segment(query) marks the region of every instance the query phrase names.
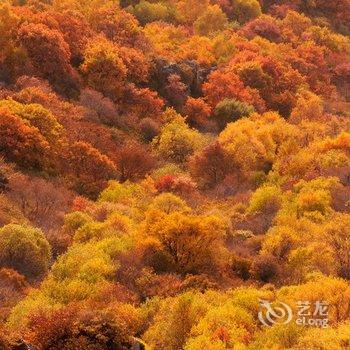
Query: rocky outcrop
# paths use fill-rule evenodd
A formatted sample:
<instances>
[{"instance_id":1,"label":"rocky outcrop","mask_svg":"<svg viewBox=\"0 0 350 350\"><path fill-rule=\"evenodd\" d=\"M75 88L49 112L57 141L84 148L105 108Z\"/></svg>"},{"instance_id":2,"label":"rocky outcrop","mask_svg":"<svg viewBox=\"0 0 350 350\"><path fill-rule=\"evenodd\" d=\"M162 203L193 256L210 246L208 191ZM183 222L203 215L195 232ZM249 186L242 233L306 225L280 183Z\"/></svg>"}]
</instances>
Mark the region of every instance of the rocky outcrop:
<instances>
[{"instance_id":1,"label":"rocky outcrop","mask_svg":"<svg viewBox=\"0 0 350 350\"><path fill-rule=\"evenodd\" d=\"M159 60L154 61L153 68L151 74L151 84L154 89L158 91L160 95L166 98L166 91L164 91L164 86L166 86L168 81L169 76L175 74L180 76L182 82L187 86L188 90L188 95L195 97L198 97L202 95L202 86L208 76L212 71L216 70L215 66L210 67L200 66L197 62L190 60L186 60L181 62L175 63L170 63L164 60L159 59Z\"/></svg>"}]
</instances>

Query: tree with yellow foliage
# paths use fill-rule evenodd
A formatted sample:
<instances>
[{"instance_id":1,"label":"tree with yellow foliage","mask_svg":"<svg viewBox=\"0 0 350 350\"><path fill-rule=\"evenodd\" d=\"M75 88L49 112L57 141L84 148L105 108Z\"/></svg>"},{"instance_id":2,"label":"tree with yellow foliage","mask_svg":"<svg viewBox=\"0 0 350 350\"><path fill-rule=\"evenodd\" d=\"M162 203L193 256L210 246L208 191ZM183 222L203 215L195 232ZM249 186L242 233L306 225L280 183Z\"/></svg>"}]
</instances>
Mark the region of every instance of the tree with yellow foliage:
<instances>
[{"instance_id":1,"label":"tree with yellow foliage","mask_svg":"<svg viewBox=\"0 0 350 350\"><path fill-rule=\"evenodd\" d=\"M225 14L218 5L213 5L208 7L204 13L194 22L194 27L197 34L209 36L216 33L216 32L221 31L228 25L228 20Z\"/></svg>"},{"instance_id":2,"label":"tree with yellow foliage","mask_svg":"<svg viewBox=\"0 0 350 350\"><path fill-rule=\"evenodd\" d=\"M192 272L193 273L212 271L220 267L224 263L225 249L223 243L225 235L225 224L220 218L213 216L190 216L179 212L175 212L168 215L163 215L156 221L154 220L148 227L145 234L154 237L159 240L162 249L170 258L175 267L177 272L183 274ZM220 254L216 253L220 251Z\"/></svg>"},{"instance_id":3,"label":"tree with yellow foliage","mask_svg":"<svg viewBox=\"0 0 350 350\"><path fill-rule=\"evenodd\" d=\"M178 115L175 115L173 119L163 126L159 135L153 141L153 145L160 156L167 160L177 163L184 163L190 155L194 153L194 151L200 147L203 141L203 136L197 131L188 127L185 121L185 119Z\"/></svg>"},{"instance_id":4,"label":"tree with yellow foliage","mask_svg":"<svg viewBox=\"0 0 350 350\"><path fill-rule=\"evenodd\" d=\"M84 61L81 66L81 70L88 86L107 95L108 96L116 98L120 95L127 72L126 66L121 58L116 46L102 37L90 43L85 52L84 57Z\"/></svg>"}]
</instances>

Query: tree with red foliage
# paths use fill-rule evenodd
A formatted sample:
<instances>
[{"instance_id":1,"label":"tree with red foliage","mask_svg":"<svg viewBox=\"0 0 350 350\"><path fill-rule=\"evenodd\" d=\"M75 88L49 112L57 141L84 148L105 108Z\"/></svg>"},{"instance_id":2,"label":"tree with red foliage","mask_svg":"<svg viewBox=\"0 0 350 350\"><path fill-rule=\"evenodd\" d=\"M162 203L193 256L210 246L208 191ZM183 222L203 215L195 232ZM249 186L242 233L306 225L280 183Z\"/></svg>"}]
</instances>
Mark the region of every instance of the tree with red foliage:
<instances>
[{"instance_id":1,"label":"tree with red foliage","mask_svg":"<svg viewBox=\"0 0 350 350\"><path fill-rule=\"evenodd\" d=\"M72 144L68 150L67 163L68 168L67 171L74 188L79 193L84 194L90 197L95 197L106 185L108 180L117 177L117 171L115 165L107 156L100 153L96 148L92 147L90 143L79 141Z\"/></svg>"},{"instance_id":2,"label":"tree with red foliage","mask_svg":"<svg viewBox=\"0 0 350 350\"><path fill-rule=\"evenodd\" d=\"M159 178L155 183L155 188L160 192L172 192L173 186L175 182L176 178L176 176L174 175L168 174Z\"/></svg>"},{"instance_id":3,"label":"tree with red foliage","mask_svg":"<svg viewBox=\"0 0 350 350\"><path fill-rule=\"evenodd\" d=\"M155 188L160 192L172 192L181 195L188 196L196 190L196 186L195 182L188 177L187 176L183 176L167 174L159 178L155 183Z\"/></svg>"},{"instance_id":4,"label":"tree with red foliage","mask_svg":"<svg viewBox=\"0 0 350 350\"><path fill-rule=\"evenodd\" d=\"M256 36L260 36L269 40L269 41L278 43L282 41L281 35L281 31L279 27L276 19L270 16L264 15L248 23L240 30L240 34L245 36L247 39L252 39Z\"/></svg>"},{"instance_id":5,"label":"tree with red foliage","mask_svg":"<svg viewBox=\"0 0 350 350\"><path fill-rule=\"evenodd\" d=\"M236 55L230 62L230 66L237 74L246 86L251 88L255 91L258 91L260 95L264 100L268 109L278 110L282 116L287 117L290 115L292 109L295 105L297 92L301 85L305 83L305 79L297 70L292 68L290 64L277 59L271 55L267 56L261 56L246 50Z\"/></svg>"},{"instance_id":6,"label":"tree with red foliage","mask_svg":"<svg viewBox=\"0 0 350 350\"><path fill-rule=\"evenodd\" d=\"M5 288L11 289L13 293L23 293L29 286L28 281L27 283L26 278L15 270L8 268L4 268L0 269L0 290L3 290Z\"/></svg>"},{"instance_id":7,"label":"tree with red foliage","mask_svg":"<svg viewBox=\"0 0 350 350\"><path fill-rule=\"evenodd\" d=\"M116 163L118 171L120 175L120 181L124 182L128 180L134 181L142 178L154 167L155 163L154 157L150 153L144 146L135 143L125 145L120 151L117 157L117 161Z\"/></svg>"},{"instance_id":8,"label":"tree with red foliage","mask_svg":"<svg viewBox=\"0 0 350 350\"><path fill-rule=\"evenodd\" d=\"M333 26L339 31L345 34L349 34L350 27L349 26L350 6L350 2L347 0L336 0L332 1L324 0L315 0L313 1L302 1L302 10L309 14L313 16L322 17L326 17Z\"/></svg>"},{"instance_id":9,"label":"tree with red foliage","mask_svg":"<svg viewBox=\"0 0 350 350\"><path fill-rule=\"evenodd\" d=\"M25 216L35 227L39 227L46 231L60 227L63 222L63 217L70 209L72 198L72 193L67 190L63 185L57 182L50 182L44 179L37 177L30 177L19 174L10 177L9 184L9 189L8 196L12 202L18 205Z\"/></svg>"},{"instance_id":10,"label":"tree with red foliage","mask_svg":"<svg viewBox=\"0 0 350 350\"><path fill-rule=\"evenodd\" d=\"M188 95L188 87L181 81L181 77L177 74L172 74L167 78L168 82L166 86L165 87L165 91L166 97L171 106L178 110L182 107Z\"/></svg>"},{"instance_id":11,"label":"tree with red foliage","mask_svg":"<svg viewBox=\"0 0 350 350\"><path fill-rule=\"evenodd\" d=\"M158 120L161 118L162 112L164 105L164 101L159 97L157 93L153 91L148 88L139 88L132 84L127 84L125 88L123 96L120 102L123 109L126 113L131 114L139 118L144 118L148 117L154 120Z\"/></svg>"},{"instance_id":12,"label":"tree with red foliage","mask_svg":"<svg viewBox=\"0 0 350 350\"><path fill-rule=\"evenodd\" d=\"M86 89L81 90L80 97L80 103L88 109L87 114L88 118L93 120L96 119L105 124L109 126L118 126L119 122L118 113L117 108L113 101L99 92L89 88L84 88Z\"/></svg>"},{"instance_id":13,"label":"tree with red foliage","mask_svg":"<svg viewBox=\"0 0 350 350\"><path fill-rule=\"evenodd\" d=\"M300 45L290 52L288 54L286 58L290 63L294 69L298 70L301 74L305 76L307 83L309 84L312 91L321 95L328 97L330 97L335 90L335 88L331 83L331 74L329 65L327 63L326 57L329 53L327 49L324 47L319 46L311 42L307 42Z\"/></svg>"},{"instance_id":14,"label":"tree with red foliage","mask_svg":"<svg viewBox=\"0 0 350 350\"><path fill-rule=\"evenodd\" d=\"M147 118L143 118L140 122L138 126L139 127L142 138L145 142L150 142L158 135L160 130L160 126L159 123L148 117Z\"/></svg>"},{"instance_id":15,"label":"tree with red foliage","mask_svg":"<svg viewBox=\"0 0 350 350\"><path fill-rule=\"evenodd\" d=\"M197 180L200 185L204 187L211 188L223 181L225 177L234 171L234 165L232 160L227 155L220 144L221 143L216 142L204 148L204 150L197 153L190 158L189 162L189 166L192 176Z\"/></svg>"}]
</instances>

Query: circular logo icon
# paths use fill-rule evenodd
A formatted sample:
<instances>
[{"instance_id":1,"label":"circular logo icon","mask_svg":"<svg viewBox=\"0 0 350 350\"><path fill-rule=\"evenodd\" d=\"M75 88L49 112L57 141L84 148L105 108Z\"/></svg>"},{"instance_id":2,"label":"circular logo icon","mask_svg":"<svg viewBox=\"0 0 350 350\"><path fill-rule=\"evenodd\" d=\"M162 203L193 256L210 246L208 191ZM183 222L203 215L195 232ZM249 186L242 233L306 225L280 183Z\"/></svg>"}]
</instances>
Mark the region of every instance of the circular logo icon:
<instances>
[{"instance_id":1,"label":"circular logo icon","mask_svg":"<svg viewBox=\"0 0 350 350\"><path fill-rule=\"evenodd\" d=\"M263 325L270 327L276 324L288 324L292 320L293 314L292 310L290 306L282 302L278 302L277 304L272 305L270 301L264 300L260 300L261 309L258 314L258 318Z\"/></svg>"}]
</instances>

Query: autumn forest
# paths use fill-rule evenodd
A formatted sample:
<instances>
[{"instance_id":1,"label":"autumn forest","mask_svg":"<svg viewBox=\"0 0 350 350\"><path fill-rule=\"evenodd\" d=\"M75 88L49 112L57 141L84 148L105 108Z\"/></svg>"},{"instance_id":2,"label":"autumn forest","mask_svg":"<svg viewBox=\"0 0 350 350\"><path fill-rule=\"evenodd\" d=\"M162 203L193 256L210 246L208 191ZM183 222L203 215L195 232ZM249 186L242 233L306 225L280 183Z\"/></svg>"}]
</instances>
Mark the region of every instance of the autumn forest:
<instances>
[{"instance_id":1,"label":"autumn forest","mask_svg":"<svg viewBox=\"0 0 350 350\"><path fill-rule=\"evenodd\" d=\"M350 0L0 0L0 350L350 350Z\"/></svg>"}]
</instances>

